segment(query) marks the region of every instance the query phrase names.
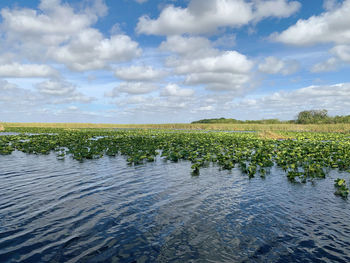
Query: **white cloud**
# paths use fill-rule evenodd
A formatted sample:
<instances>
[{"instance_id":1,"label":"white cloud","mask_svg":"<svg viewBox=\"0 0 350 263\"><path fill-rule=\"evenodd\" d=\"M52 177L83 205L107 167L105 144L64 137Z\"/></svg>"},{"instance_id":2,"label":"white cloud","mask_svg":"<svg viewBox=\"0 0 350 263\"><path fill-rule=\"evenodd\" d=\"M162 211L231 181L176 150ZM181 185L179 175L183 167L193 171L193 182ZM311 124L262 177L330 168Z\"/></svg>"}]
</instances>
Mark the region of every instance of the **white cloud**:
<instances>
[{"instance_id":1,"label":"white cloud","mask_svg":"<svg viewBox=\"0 0 350 263\"><path fill-rule=\"evenodd\" d=\"M137 95L133 96L132 96L128 98L127 98L123 104L123 105L128 104L142 104L146 102L147 102L147 98L143 96Z\"/></svg>"},{"instance_id":2,"label":"white cloud","mask_svg":"<svg viewBox=\"0 0 350 263\"><path fill-rule=\"evenodd\" d=\"M227 48L231 48L236 45L236 35L232 34L228 34L218 38L214 43L214 46L218 47Z\"/></svg>"},{"instance_id":3,"label":"white cloud","mask_svg":"<svg viewBox=\"0 0 350 263\"><path fill-rule=\"evenodd\" d=\"M339 7L340 6L340 2L337 1L339 0L324 0L323 7L324 9L328 11L333 10Z\"/></svg>"},{"instance_id":4,"label":"white cloud","mask_svg":"<svg viewBox=\"0 0 350 263\"><path fill-rule=\"evenodd\" d=\"M1 94L0 98L1 110L0 112L6 110L13 110L17 112L24 107L29 109L34 106L38 105L40 97L38 94L26 89L20 88L15 84L9 82L5 80L0 80L0 88ZM48 101L44 101L45 104Z\"/></svg>"},{"instance_id":5,"label":"white cloud","mask_svg":"<svg viewBox=\"0 0 350 263\"><path fill-rule=\"evenodd\" d=\"M10 49L17 54L17 59L21 61L39 62L54 62L63 63L72 70L81 71L106 68L112 63L117 63L131 60L141 54L141 50L136 42L130 39L130 37L124 34L114 34L109 37L104 37L102 33L91 26L98 21L99 18L107 13L107 8L103 0L85 1L91 3L77 12L67 3L62 4L60 0L42 0L39 6L40 12L34 9L18 8L13 9L5 8L1 10L2 22L0 26L2 30L0 37L3 49Z\"/></svg>"},{"instance_id":6,"label":"white cloud","mask_svg":"<svg viewBox=\"0 0 350 263\"><path fill-rule=\"evenodd\" d=\"M323 72L327 72L336 70L336 69L339 64L339 60L333 57L326 60L326 61L315 64L311 69L311 72L316 73Z\"/></svg>"},{"instance_id":7,"label":"white cloud","mask_svg":"<svg viewBox=\"0 0 350 263\"><path fill-rule=\"evenodd\" d=\"M128 81L153 81L161 79L167 75L166 71L161 70L157 70L149 66L131 66L129 67L117 68L115 71L115 76L120 79Z\"/></svg>"},{"instance_id":8,"label":"white cloud","mask_svg":"<svg viewBox=\"0 0 350 263\"><path fill-rule=\"evenodd\" d=\"M67 5L60 5L60 1L51 1L47 0L41 2L40 6L42 13L32 9L15 9L11 10L7 8L1 10L1 14L3 19L2 27L9 35L9 37L13 37L17 34L22 34L24 38L30 39L39 36L43 36L44 38L36 40L43 41L48 44L52 44L66 40L71 35L86 27L90 26L94 21L91 21L90 17L83 14L75 14L72 8Z\"/></svg>"},{"instance_id":9,"label":"white cloud","mask_svg":"<svg viewBox=\"0 0 350 263\"><path fill-rule=\"evenodd\" d=\"M37 88L39 92L46 95L55 96L65 96L70 94L75 91L76 87L69 83L60 81L53 80L49 80L47 81L41 82L36 85Z\"/></svg>"},{"instance_id":10,"label":"white cloud","mask_svg":"<svg viewBox=\"0 0 350 263\"><path fill-rule=\"evenodd\" d=\"M137 3L142 4L148 1L149 0L135 0Z\"/></svg>"},{"instance_id":11,"label":"white cloud","mask_svg":"<svg viewBox=\"0 0 350 263\"><path fill-rule=\"evenodd\" d=\"M290 91L281 91L256 99L248 99L232 104L231 107L236 107L242 112L249 110L250 112L254 112L257 114L256 119L262 118L265 116L286 117L293 118L299 112L303 110L318 109L327 109L332 114L348 114L347 110L350 106L350 83L339 83L341 84L318 86L312 86Z\"/></svg>"},{"instance_id":12,"label":"white cloud","mask_svg":"<svg viewBox=\"0 0 350 263\"><path fill-rule=\"evenodd\" d=\"M327 12L325 12L318 16L312 16L306 20L300 19L297 23L281 33L272 35L272 38L277 41L282 43L300 46L311 45L319 43L325 43L348 44L350 43L350 26L349 28L350 20L350 0L345 0L342 5Z\"/></svg>"},{"instance_id":13,"label":"white cloud","mask_svg":"<svg viewBox=\"0 0 350 263\"><path fill-rule=\"evenodd\" d=\"M171 36L159 46L163 50L168 50L174 53L174 56L169 57L166 62L166 66L173 70L174 73L185 78L184 83L188 85L204 85L205 88L210 90L227 91L231 90L241 94L251 80L252 70L254 63L244 55L236 51L223 51L213 48L209 40L202 37L193 37Z\"/></svg>"},{"instance_id":14,"label":"white cloud","mask_svg":"<svg viewBox=\"0 0 350 263\"><path fill-rule=\"evenodd\" d=\"M121 83L110 92L108 92L104 95L107 97L116 97L120 96L121 93L134 94L146 94L154 91L158 89L157 85L153 84L154 83L142 82L124 82L122 83Z\"/></svg>"},{"instance_id":15,"label":"white cloud","mask_svg":"<svg viewBox=\"0 0 350 263\"><path fill-rule=\"evenodd\" d=\"M215 91L236 91L237 94L242 94L245 88L247 83L251 80L251 76L248 74L242 74L224 73L206 72L204 73L196 73L188 74L185 79L185 84L188 85L201 85L199 84L206 85L207 89Z\"/></svg>"},{"instance_id":16,"label":"white cloud","mask_svg":"<svg viewBox=\"0 0 350 263\"><path fill-rule=\"evenodd\" d=\"M203 58L199 58L195 60L187 61L187 63L180 63L177 65L176 61L174 64L176 66L175 71L179 74L193 73L208 72L233 73L246 73L250 71L253 67L253 63L249 60L248 60L246 56L235 51L225 51L220 54L216 56L212 56Z\"/></svg>"},{"instance_id":17,"label":"white cloud","mask_svg":"<svg viewBox=\"0 0 350 263\"><path fill-rule=\"evenodd\" d=\"M194 96L185 96L177 93L176 95L165 95L160 97L144 95L142 96L139 95L120 98L114 103L120 108L123 107L123 112L137 119L142 113L142 118L154 118L154 114L157 114L157 117L165 117L168 122L173 118L174 114L177 116L181 113L185 113L189 111L189 109L193 107L196 102Z\"/></svg>"},{"instance_id":18,"label":"white cloud","mask_svg":"<svg viewBox=\"0 0 350 263\"><path fill-rule=\"evenodd\" d=\"M195 0L191 0L187 8L176 7L171 5L164 8L157 19L152 19L147 16L140 17L136 30L139 33L161 35L177 35L186 33L195 34L214 33L219 27L239 27L253 21L257 21L265 17L287 17L294 13L300 8L300 4L294 1L290 2L283 0L277 0L263 1L257 0L252 2L241 0L215 0L211 1Z\"/></svg>"},{"instance_id":19,"label":"white cloud","mask_svg":"<svg viewBox=\"0 0 350 263\"><path fill-rule=\"evenodd\" d=\"M331 49L331 53L332 53L342 60L350 63L350 45L338 45Z\"/></svg>"},{"instance_id":20,"label":"white cloud","mask_svg":"<svg viewBox=\"0 0 350 263\"><path fill-rule=\"evenodd\" d=\"M29 64L25 64L14 63L10 64L4 64L0 65L0 77L19 78L25 78L46 77L50 77L57 76L59 75L58 71L47 65Z\"/></svg>"},{"instance_id":21,"label":"white cloud","mask_svg":"<svg viewBox=\"0 0 350 263\"><path fill-rule=\"evenodd\" d=\"M13 121L17 120L22 121L29 121L29 118L35 116L33 120L39 116L41 121L43 121L44 114L47 122L54 119L54 109L58 109L62 106L58 104L65 104L74 102L85 103L92 101L92 99L77 91L74 85L65 81L56 79L56 80L45 81L36 84L34 89L23 88L18 85L9 82L5 80L0 80L0 92L1 90L0 103L1 107L0 116L9 121ZM61 119L61 121L68 120L66 119Z\"/></svg>"},{"instance_id":22,"label":"white cloud","mask_svg":"<svg viewBox=\"0 0 350 263\"><path fill-rule=\"evenodd\" d=\"M8 52L5 52L1 53L0 58L0 65L3 64L9 64L13 63L15 56L15 54ZM0 51L1 52L1 48Z\"/></svg>"},{"instance_id":23,"label":"white cloud","mask_svg":"<svg viewBox=\"0 0 350 263\"><path fill-rule=\"evenodd\" d=\"M194 90L190 89L180 88L178 85L174 84L169 84L162 90L161 95L163 96L167 96L184 97L189 97L193 95L194 95Z\"/></svg>"},{"instance_id":24,"label":"white cloud","mask_svg":"<svg viewBox=\"0 0 350 263\"><path fill-rule=\"evenodd\" d=\"M211 42L207 38L201 37L193 37L173 36L169 36L166 40L161 43L160 48L162 50L170 51L175 53L180 56L185 57L204 57L218 54L218 50L213 49Z\"/></svg>"},{"instance_id":25,"label":"white cloud","mask_svg":"<svg viewBox=\"0 0 350 263\"><path fill-rule=\"evenodd\" d=\"M99 17L103 17L107 15L108 13L108 8L105 3L105 0L89 0L82 3L87 5L85 8L85 13L91 17L95 17L96 21L98 18Z\"/></svg>"},{"instance_id":26,"label":"white cloud","mask_svg":"<svg viewBox=\"0 0 350 263\"><path fill-rule=\"evenodd\" d=\"M0 79L0 90L12 90L16 88L18 87L14 84L10 83L6 80L4 80Z\"/></svg>"},{"instance_id":27,"label":"white cloud","mask_svg":"<svg viewBox=\"0 0 350 263\"><path fill-rule=\"evenodd\" d=\"M109 38L103 38L102 34L96 29L89 28L78 33L69 44L60 47L56 47L49 50L49 55L57 61L63 63L71 69L73 70L82 71L105 68L109 62L121 62L130 60L140 55L141 54L141 50L136 42L132 41L127 35L114 35Z\"/></svg>"},{"instance_id":28,"label":"white cloud","mask_svg":"<svg viewBox=\"0 0 350 263\"><path fill-rule=\"evenodd\" d=\"M88 103L92 101L92 98L88 97L77 91L77 87L71 83L61 80L55 79L44 81L36 84L37 91L38 89L39 94L52 98L54 104L59 104L64 103L75 102Z\"/></svg>"},{"instance_id":29,"label":"white cloud","mask_svg":"<svg viewBox=\"0 0 350 263\"><path fill-rule=\"evenodd\" d=\"M255 7L256 11L254 15L255 15L255 20L259 20L268 17L272 16L273 17L285 18L290 16L295 13L300 9L301 5L299 2L295 1L287 2L289 1L281 0L269 0L265 1L259 0L255 2Z\"/></svg>"},{"instance_id":30,"label":"white cloud","mask_svg":"<svg viewBox=\"0 0 350 263\"><path fill-rule=\"evenodd\" d=\"M79 108L78 107L73 105L74 106L71 106L67 107L68 110L73 111L77 111Z\"/></svg>"},{"instance_id":31,"label":"white cloud","mask_svg":"<svg viewBox=\"0 0 350 263\"><path fill-rule=\"evenodd\" d=\"M214 107L210 105L208 106L203 106L198 108L198 111L213 111L214 109Z\"/></svg>"},{"instance_id":32,"label":"white cloud","mask_svg":"<svg viewBox=\"0 0 350 263\"><path fill-rule=\"evenodd\" d=\"M299 70L300 66L298 62L294 60L281 60L275 57L271 56L270 57L266 57L262 63L258 66L259 71L270 74L276 74L281 73L279 74L287 75L292 74Z\"/></svg>"}]
</instances>

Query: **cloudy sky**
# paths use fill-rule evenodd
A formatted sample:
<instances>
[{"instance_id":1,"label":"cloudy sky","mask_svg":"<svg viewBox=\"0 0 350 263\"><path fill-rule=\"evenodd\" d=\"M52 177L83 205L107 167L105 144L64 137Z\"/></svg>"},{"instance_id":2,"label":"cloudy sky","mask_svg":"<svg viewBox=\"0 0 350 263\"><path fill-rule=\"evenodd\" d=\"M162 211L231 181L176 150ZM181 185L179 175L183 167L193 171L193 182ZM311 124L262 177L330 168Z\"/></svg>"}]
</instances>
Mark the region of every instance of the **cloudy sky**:
<instances>
[{"instance_id":1,"label":"cloudy sky","mask_svg":"<svg viewBox=\"0 0 350 263\"><path fill-rule=\"evenodd\" d=\"M241 119L253 119L270 118L293 119L299 111L309 109L327 109L331 115L350 114L350 0L157 0L40 0L0 0L0 121L15 122L83 122L112 123L161 123L188 122L204 118L223 117Z\"/></svg>"}]
</instances>

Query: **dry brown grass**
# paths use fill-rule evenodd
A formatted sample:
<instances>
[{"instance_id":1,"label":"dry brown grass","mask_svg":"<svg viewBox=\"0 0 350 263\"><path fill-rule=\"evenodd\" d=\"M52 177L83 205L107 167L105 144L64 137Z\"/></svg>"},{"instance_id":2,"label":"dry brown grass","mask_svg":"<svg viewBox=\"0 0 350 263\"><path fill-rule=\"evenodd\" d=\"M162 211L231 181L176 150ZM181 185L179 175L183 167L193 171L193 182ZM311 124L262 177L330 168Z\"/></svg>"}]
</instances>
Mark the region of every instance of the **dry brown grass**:
<instances>
[{"instance_id":1,"label":"dry brown grass","mask_svg":"<svg viewBox=\"0 0 350 263\"><path fill-rule=\"evenodd\" d=\"M258 133L259 137L259 138L267 140L269 139L278 140L283 140L292 138L275 132L269 131L261 131Z\"/></svg>"},{"instance_id":2,"label":"dry brown grass","mask_svg":"<svg viewBox=\"0 0 350 263\"><path fill-rule=\"evenodd\" d=\"M275 132L292 131L325 132L350 132L350 124L311 124L307 125L297 124L179 124L181 123L173 124L104 124L82 123L1 123L5 127L35 127L58 128L69 128L73 129L78 128L134 128L157 129L182 129L205 130L219 130L223 131L225 130L248 131L271 131Z\"/></svg>"}]
</instances>

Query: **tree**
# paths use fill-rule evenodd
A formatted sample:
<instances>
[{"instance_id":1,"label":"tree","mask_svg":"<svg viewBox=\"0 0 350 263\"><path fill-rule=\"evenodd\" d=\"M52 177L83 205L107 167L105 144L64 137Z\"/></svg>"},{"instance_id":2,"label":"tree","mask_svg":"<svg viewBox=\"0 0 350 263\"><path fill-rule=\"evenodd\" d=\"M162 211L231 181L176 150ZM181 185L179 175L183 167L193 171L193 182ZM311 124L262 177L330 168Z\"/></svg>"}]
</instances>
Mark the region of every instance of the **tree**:
<instances>
[{"instance_id":1,"label":"tree","mask_svg":"<svg viewBox=\"0 0 350 263\"><path fill-rule=\"evenodd\" d=\"M328 115L328 111L325 109L321 109L323 110L313 110L303 111L298 114L296 122L300 124L308 124L323 123L327 122L329 118Z\"/></svg>"}]
</instances>

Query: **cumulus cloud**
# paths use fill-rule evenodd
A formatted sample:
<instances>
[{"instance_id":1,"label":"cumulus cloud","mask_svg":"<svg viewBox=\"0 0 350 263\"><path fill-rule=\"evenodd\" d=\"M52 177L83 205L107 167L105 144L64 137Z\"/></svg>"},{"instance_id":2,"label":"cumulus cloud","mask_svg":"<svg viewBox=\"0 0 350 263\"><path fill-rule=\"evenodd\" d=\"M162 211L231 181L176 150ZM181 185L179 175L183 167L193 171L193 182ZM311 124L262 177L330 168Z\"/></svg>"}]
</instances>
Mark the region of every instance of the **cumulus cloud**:
<instances>
[{"instance_id":1,"label":"cumulus cloud","mask_svg":"<svg viewBox=\"0 0 350 263\"><path fill-rule=\"evenodd\" d=\"M136 95L124 97L118 99L114 102L119 108L123 108L123 112L137 119L141 112L143 118L153 116L151 115L157 114L158 117L165 117L169 122L175 116L179 117L178 114L188 112L197 102L194 96L185 96L182 94L176 93L176 95L157 96L143 95Z\"/></svg>"},{"instance_id":2,"label":"cumulus cloud","mask_svg":"<svg viewBox=\"0 0 350 263\"><path fill-rule=\"evenodd\" d=\"M136 30L139 33L161 35L178 35L186 33L193 34L202 34L215 32L218 28L225 27L239 27L253 21L258 21L266 17L287 17L294 13L300 8L300 4L295 1L288 2L287 0L275 0L263 1L257 0L253 1L235 0L215 0L211 1L195 0L191 0L187 7L183 8L170 5L164 8L157 19L152 19L148 16L143 16L139 18Z\"/></svg>"},{"instance_id":3,"label":"cumulus cloud","mask_svg":"<svg viewBox=\"0 0 350 263\"><path fill-rule=\"evenodd\" d=\"M161 43L160 48L171 52L175 55L167 59L166 66L172 69L175 74L184 76L184 83L188 85L204 85L206 89L215 90L235 90L238 94L242 92L250 80L252 75L251 71L253 67L254 63L241 53L232 50L224 51L214 48L209 40L202 37L193 37L171 36Z\"/></svg>"},{"instance_id":4,"label":"cumulus cloud","mask_svg":"<svg viewBox=\"0 0 350 263\"><path fill-rule=\"evenodd\" d=\"M54 118L55 110L59 109L60 105L58 104L67 104L75 102L80 103L90 103L93 99L86 96L78 91L76 86L63 80L51 80L37 83L34 89L23 88L13 83L0 79L0 89L1 93L0 100L0 104L1 108L0 115L8 121L13 121L17 120L22 121L28 121L31 115L35 116L39 115L41 120L46 115L48 121L52 120Z\"/></svg>"},{"instance_id":5,"label":"cumulus cloud","mask_svg":"<svg viewBox=\"0 0 350 263\"><path fill-rule=\"evenodd\" d=\"M333 57L326 60L326 61L315 64L311 69L311 72L315 73L326 72L332 71L336 70L336 69L339 64L339 60Z\"/></svg>"},{"instance_id":6,"label":"cumulus cloud","mask_svg":"<svg viewBox=\"0 0 350 263\"><path fill-rule=\"evenodd\" d=\"M178 74L194 73L209 72L232 73L246 73L250 71L253 65L253 63L249 60L248 60L246 56L235 51L225 51L215 56L211 56L203 58L199 58L195 60L189 61L185 64L186 63L178 63L174 62L175 70Z\"/></svg>"},{"instance_id":7,"label":"cumulus cloud","mask_svg":"<svg viewBox=\"0 0 350 263\"><path fill-rule=\"evenodd\" d=\"M161 95L163 96L167 96L184 97L189 97L193 95L194 94L194 90L191 89L181 88L177 85L175 84L170 83L172 84L169 84L162 90Z\"/></svg>"},{"instance_id":8,"label":"cumulus cloud","mask_svg":"<svg viewBox=\"0 0 350 263\"><path fill-rule=\"evenodd\" d=\"M331 53L332 53L342 60L350 63L350 45L338 45L331 49Z\"/></svg>"},{"instance_id":9,"label":"cumulus cloud","mask_svg":"<svg viewBox=\"0 0 350 263\"><path fill-rule=\"evenodd\" d=\"M67 5L61 5L60 1L56 0L42 0L39 6L41 12L31 9L13 9L5 8L1 10L1 15L3 19L2 23L2 27L6 34L8 39L15 41L20 37L22 40L31 41L38 41L48 45L57 44L69 39L70 36L74 34L96 22L96 18L85 14L78 14L74 12L73 8Z\"/></svg>"},{"instance_id":10,"label":"cumulus cloud","mask_svg":"<svg viewBox=\"0 0 350 263\"><path fill-rule=\"evenodd\" d=\"M262 114L262 116L267 115L272 116L277 114L276 117L283 116L290 116L292 119L298 112L303 110L325 108L334 114L348 114L347 110L350 106L350 83L339 83L341 84L318 86L312 86L290 91L281 91L256 99L247 99L233 104L232 107L237 107L243 112L246 110ZM261 116L257 115L258 119Z\"/></svg>"},{"instance_id":11,"label":"cumulus cloud","mask_svg":"<svg viewBox=\"0 0 350 263\"><path fill-rule=\"evenodd\" d=\"M40 98L39 94L26 89L20 88L15 84L11 83L6 80L0 80L0 88L1 94L0 99L1 111L8 110L13 110L18 113L19 108L28 107L28 111L32 107L38 104Z\"/></svg>"},{"instance_id":12,"label":"cumulus cloud","mask_svg":"<svg viewBox=\"0 0 350 263\"><path fill-rule=\"evenodd\" d=\"M120 79L128 81L152 81L159 80L166 76L167 74L168 73L163 70L158 70L153 68L149 66L132 66L128 67L124 67L118 68L115 71L115 76Z\"/></svg>"},{"instance_id":13,"label":"cumulus cloud","mask_svg":"<svg viewBox=\"0 0 350 263\"><path fill-rule=\"evenodd\" d=\"M110 38L103 38L102 34L96 29L89 28L82 31L72 38L72 40L69 44L62 46L49 49L49 56L53 58L57 61L63 63L72 70L82 71L105 68L108 62L121 62L130 60L140 55L142 51L138 48L138 44L125 35L115 35Z\"/></svg>"},{"instance_id":14,"label":"cumulus cloud","mask_svg":"<svg viewBox=\"0 0 350 263\"><path fill-rule=\"evenodd\" d=\"M170 51L182 57L204 57L218 54L218 50L212 48L212 44L207 38L201 37L193 37L173 36L169 36L166 40L161 43L160 48L161 50Z\"/></svg>"},{"instance_id":15,"label":"cumulus cloud","mask_svg":"<svg viewBox=\"0 0 350 263\"><path fill-rule=\"evenodd\" d=\"M39 61L45 62L52 61L64 64L72 70L81 71L106 68L112 63L116 63L130 60L140 55L141 51L137 42L133 41L130 37L124 34L114 34L109 37L104 37L101 32L91 26L97 22L100 17L106 14L107 8L102 0L98 0L90 1L90 5L76 12L68 3L63 4L58 0L42 0L39 6L40 11L24 8L17 8L13 9L5 8L1 10L2 21L1 24L2 34L0 38L2 42L2 46L14 50L20 60Z\"/></svg>"},{"instance_id":16,"label":"cumulus cloud","mask_svg":"<svg viewBox=\"0 0 350 263\"><path fill-rule=\"evenodd\" d=\"M71 83L62 80L54 79L49 80L45 81L36 84L36 88L39 93L40 94L47 97L51 97L53 103L56 104L75 102L87 103L92 102L93 98L85 96L85 95L77 91L77 87Z\"/></svg>"},{"instance_id":17,"label":"cumulus cloud","mask_svg":"<svg viewBox=\"0 0 350 263\"><path fill-rule=\"evenodd\" d=\"M300 67L299 63L297 61L293 60L281 60L275 57L271 56L270 57L266 57L262 63L258 66L259 71L269 74L278 74L289 75L294 73L298 71Z\"/></svg>"},{"instance_id":18,"label":"cumulus cloud","mask_svg":"<svg viewBox=\"0 0 350 263\"><path fill-rule=\"evenodd\" d=\"M251 75L247 74L223 73L207 72L205 73L196 73L188 74L185 79L185 84L190 85L206 85L207 89L215 91L236 91L237 94L242 94L247 83L251 80Z\"/></svg>"},{"instance_id":19,"label":"cumulus cloud","mask_svg":"<svg viewBox=\"0 0 350 263\"><path fill-rule=\"evenodd\" d=\"M72 84L65 82L54 80L50 80L42 82L41 82L36 85L37 88L39 92L46 95L55 96L65 96L70 94L75 91L76 88Z\"/></svg>"},{"instance_id":20,"label":"cumulus cloud","mask_svg":"<svg viewBox=\"0 0 350 263\"><path fill-rule=\"evenodd\" d=\"M19 78L25 78L46 77L50 77L57 76L59 75L58 71L47 65L29 64L25 64L14 63L10 64L6 64L0 65L0 77Z\"/></svg>"},{"instance_id":21,"label":"cumulus cloud","mask_svg":"<svg viewBox=\"0 0 350 263\"><path fill-rule=\"evenodd\" d=\"M350 26L349 28L350 20L350 0L345 0L341 6L323 13L318 16L311 16L308 20L300 19L297 23L281 33L272 35L272 39L284 43L299 46L314 45L312 44L323 43L350 44Z\"/></svg>"},{"instance_id":22,"label":"cumulus cloud","mask_svg":"<svg viewBox=\"0 0 350 263\"><path fill-rule=\"evenodd\" d=\"M15 56L16 55L10 52L6 52L6 51L0 54L0 64L9 64L13 63ZM1 52L1 48L0 51Z\"/></svg>"},{"instance_id":23,"label":"cumulus cloud","mask_svg":"<svg viewBox=\"0 0 350 263\"><path fill-rule=\"evenodd\" d=\"M198 108L197 110L200 111L213 111L214 109L214 107L210 105L208 106L203 106Z\"/></svg>"},{"instance_id":24,"label":"cumulus cloud","mask_svg":"<svg viewBox=\"0 0 350 263\"><path fill-rule=\"evenodd\" d=\"M116 97L120 96L121 93L134 94L146 94L154 91L158 89L158 86L152 83L144 82L125 82L121 83L110 92L108 92L104 95L107 97Z\"/></svg>"},{"instance_id":25,"label":"cumulus cloud","mask_svg":"<svg viewBox=\"0 0 350 263\"><path fill-rule=\"evenodd\" d=\"M77 111L79 108L76 106L72 105L72 106L67 107L67 110L73 111Z\"/></svg>"},{"instance_id":26,"label":"cumulus cloud","mask_svg":"<svg viewBox=\"0 0 350 263\"><path fill-rule=\"evenodd\" d=\"M14 89L18 87L14 84L10 83L6 80L0 79L0 90L14 90Z\"/></svg>"},{"instance_id":27,"label":"cumulus cloud","mask_svg":"<svg viewBox=\"0 0 350 263\"><path fill-rule=\"evenodd\" d=\"M333 10L339 7L340 6L340 2L337 1L339 0L324 0L324 1L323 5L324 9L328 11Z\"/></svg>"},{"instance_id":28,"label":"cumulus cloud","mask_svg":"<svg viewBox=\"0 0 350 263\"><path fill-rule=\"evenodd\" d=\"M214 46L218 47L227 48L231 48L236 45L236 35L232 34L228 34L218 38L214 43Z\"/></svg>"},{"instance_id":29,"label":"cumulus cloud","mask_svg":"<svg viewBox=\"0 0 350 263\"><path fill-rule=\"evenodd\" d=\"M260 20L267 17L274 17L285 18L290 16L295 13L300 9L301 5L299 2L295 1L290 1L290 2L283 0L269 0L265 1L257 0L259 1L255 1L255 10L254 19L256 20Z\"/></svg>"}]
</instances>

